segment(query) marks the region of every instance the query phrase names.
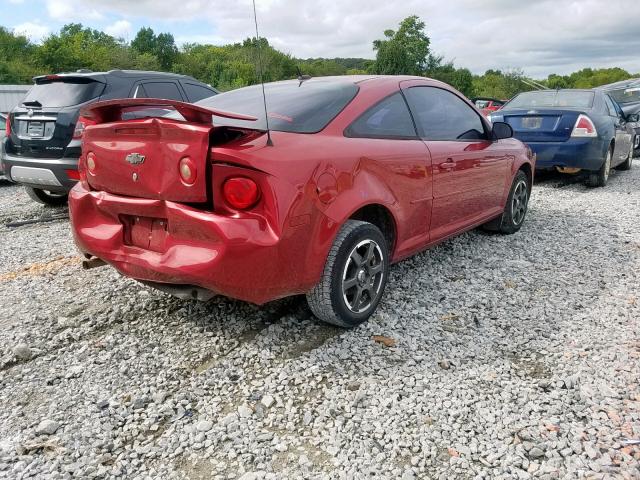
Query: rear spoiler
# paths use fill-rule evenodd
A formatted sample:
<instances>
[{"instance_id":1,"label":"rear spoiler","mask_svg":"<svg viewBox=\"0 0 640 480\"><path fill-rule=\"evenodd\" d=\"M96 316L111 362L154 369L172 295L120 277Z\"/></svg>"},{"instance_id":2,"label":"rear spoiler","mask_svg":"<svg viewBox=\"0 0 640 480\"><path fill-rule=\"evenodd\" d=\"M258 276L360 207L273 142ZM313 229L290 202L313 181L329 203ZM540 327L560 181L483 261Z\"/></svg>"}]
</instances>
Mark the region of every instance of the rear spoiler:
<instances>
[{"instance_id":1,"label":"rear spoiler","mask_svg":"<svg viewBox=\"0 0 640 480\"><path fill-rule=\"evenodd\" d=\"M193 104L174 100L149 98L132 98L130 99L119 99L97 102L85 107L81 110L80 115L84 117L92 120L99 124L112 122L122 120L122 113L128 110L153 107L168 108L175 110L179 113L189 122L211 125L213 116L246 121L256 121L257 117L211 109Z\"/></svg>"}]
</instances>

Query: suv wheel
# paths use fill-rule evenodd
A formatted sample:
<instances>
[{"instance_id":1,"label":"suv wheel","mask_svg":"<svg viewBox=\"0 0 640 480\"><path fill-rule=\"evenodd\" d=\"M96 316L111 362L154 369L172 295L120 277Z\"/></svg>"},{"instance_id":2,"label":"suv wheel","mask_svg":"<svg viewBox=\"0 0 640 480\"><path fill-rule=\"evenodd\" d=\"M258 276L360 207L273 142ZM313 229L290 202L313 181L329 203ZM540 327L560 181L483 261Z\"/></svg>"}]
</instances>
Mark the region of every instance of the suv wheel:
<instances>
[{"instance_id":1,"label":"suv wheel","mask_svg":"<svg viewBox=\"0 0 640 480\"><path fill-rule=\"evenodd\" d=\"M329 253L322 276L318 284L307 295L308 304L313 313L324 322L347 328L354 327L366 321L376 309L382 296L387 281L389 265L389 256L387 243L381 231L373 224L349 219L339 232Z\"/></svg>"},{"instance_id":2,"label":"suv wheel","mask_svg":"<svg viewBox=\"0 0 640 480\"><path fill-rule=\"evenodd\" d=\"M50 206L61 206L67 203L68 195L65 193L59 193L53 192L31 187L25 187L27 193L31 199L39 203Z\"/></svg>"}]
</instances>

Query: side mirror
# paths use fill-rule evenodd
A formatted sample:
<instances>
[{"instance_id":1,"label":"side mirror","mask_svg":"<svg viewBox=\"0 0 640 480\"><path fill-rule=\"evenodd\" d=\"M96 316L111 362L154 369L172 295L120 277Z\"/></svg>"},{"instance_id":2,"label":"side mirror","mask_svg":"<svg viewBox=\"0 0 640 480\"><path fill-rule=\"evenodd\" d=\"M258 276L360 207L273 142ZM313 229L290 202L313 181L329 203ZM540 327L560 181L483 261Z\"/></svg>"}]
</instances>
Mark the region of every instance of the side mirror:
<instances>
[{"instance_id":1,"label":"side mirror","mask_svg":"<svg viewBox=\"0 0 640 480\"><path fill-rule=\"evenodd\" d=\"M630 114L626 116L626 121L632 123L639 122L640 120L640 114Z\"/></svg>"},{"instance_id":2,"label":"side mirror","mask_svg":"<svg viewBox=\"0 0 640 480\"><path fill-rule=\"evenodd\" d=\"M502 122L496 122L492 124L492 138L495 140L505 139L513 137L514 133L512 127L508 123Z\"/></svg>"}]
</instances>

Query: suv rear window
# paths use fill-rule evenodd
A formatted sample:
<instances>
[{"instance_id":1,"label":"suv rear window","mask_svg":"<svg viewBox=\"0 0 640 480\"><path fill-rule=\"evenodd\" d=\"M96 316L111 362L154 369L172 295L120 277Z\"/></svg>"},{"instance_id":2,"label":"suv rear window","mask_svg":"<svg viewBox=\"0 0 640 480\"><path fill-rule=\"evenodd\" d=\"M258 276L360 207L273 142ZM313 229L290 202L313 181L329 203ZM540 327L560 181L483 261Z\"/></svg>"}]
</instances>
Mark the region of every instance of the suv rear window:
<instances>
[{"instance_id":1,"label":"suv rear window","mask_svg":"<svg viewBox=\"0 0 640 480\"><path fill-rule=\"evenodd\" d=\"M102 92L104 88L104 84L85 78L58 78L53 80L47 79L39 79L35 85L31 88L22 102L24 104L35 102L39 103L42 107L66 107L81 104L98 97Z\"/></svg>"},{"instance_id":2,"label":"suv rear window","mask_svg":"<svg viewBox=\"0 0 640 480\"><path fill-rule=\"evenodd\" d=\"M314 79L301 82L297 81L286 81L264 84L269 121L269 126L272 130L297 133L315 133L321 130L342 111L357 94L359 88L351 82L343 81ZM254 116L260 120L254 122L250 122L214 117L214 123L220 125L244 126L254 128L266 129L263 98L261 85L254 85L213 96L196 103L203 106L225 111Z\"/></svg>"},{"instance_id":3,"label":"suv rear window","mask_svg":"<svg viewBox=\"0 0 640 480\"><path fill-rule=\"evenodd\" d=\"M592 108L594 99L594 92L586 91L557 90L542 90L522 93L518 95L506 105L503 109L552 107Z\"/></svg>"}]
</instances>

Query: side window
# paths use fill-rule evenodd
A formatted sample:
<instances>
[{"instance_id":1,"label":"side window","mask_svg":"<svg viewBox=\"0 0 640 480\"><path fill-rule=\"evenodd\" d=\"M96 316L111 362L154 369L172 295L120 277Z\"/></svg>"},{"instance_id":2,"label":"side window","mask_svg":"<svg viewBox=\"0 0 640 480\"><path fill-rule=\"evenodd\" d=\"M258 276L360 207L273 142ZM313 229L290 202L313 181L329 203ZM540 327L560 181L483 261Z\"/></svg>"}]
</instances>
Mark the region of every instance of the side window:
<instances>
[{"instance_id":1,"label":"side window","mask_svg":"<svg viewBox=\"0 0 640 480\"><path fill-rule=\"evenodd\" d=\"M605 101L606 103L609 116L615 117L619 117L615 107L614 103L611 99L609 95L604 95Z\"/></svg>"},{"instance_id":2,"label":"side window","mask_svg":"<svg viewBox=\"0 0 640 480\"><path fill-rule=\"evenodd\" d=\"M625 118L625 116L623 111L617 102L612 99L611 100L614 106L616 114L616 116Z\"/></svg>"},{"instance_id":3,"label":"side window","mask_svg":"<svg viewBox=\"0 0 640 480\"><path fill-rule=\"evenodd\" d=\"M148 98L148 95L147 95L143 85L142 84L138 84L135 88L133 93L132 98Z\"/></svg>"},{"instance_id":4,"label":"side window","mask_svg":"<svg viewBox=\"0 0 640 480\"><path fill-rule=\"evenodd\" d=\"M183 101L183 98L176 84L172 82L150 82L144 84L144 89L148 98L155 98L175 100Z\"/></svg>"},{"instance_id":5,"label":"side window","mask_svg":"<svg viewBox=\"0 0 640 480\"><path fill-rule=\"evenodd\" d=\"M210 97L216 94L212 89L203 86L190 83L182 83L190 102L196 102L202 99Z\"/></svg>"},{"instance_id":6,"label":"side window","mask_svg":"<svg viewBox=\"0 0 640 480\"><path fill-rule=\"evenodd\" d=\"M417 125L420 135L427 140L438 141L473 140L480 140L487 139L484 125L479 115L468 105L456 95L444 89L424 86L426 87L411 87L406 90L406 96Z\"/></svg>"},{"instance_id":7,"label":"side window","mask_svg":"<svg viewBox=\"0 0 640 480\"><path fill-rule=\"evenodd\" d=\"M414 125L409 111L405 101L401 93L398 92L391 95L370 108L350 125L345 132L345 135L349 137L372 138L415 138L417 137Z\"/></svg>"}]
</instances>

